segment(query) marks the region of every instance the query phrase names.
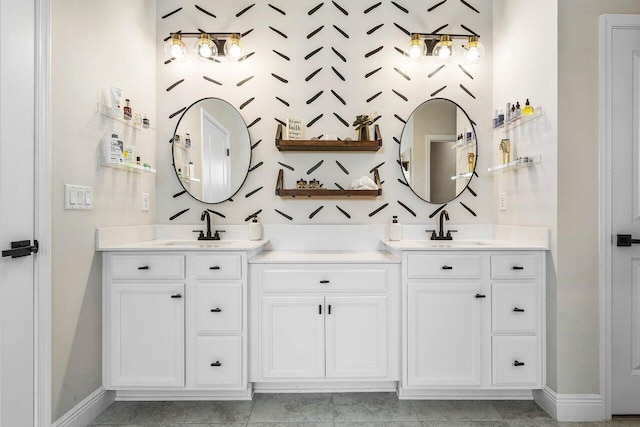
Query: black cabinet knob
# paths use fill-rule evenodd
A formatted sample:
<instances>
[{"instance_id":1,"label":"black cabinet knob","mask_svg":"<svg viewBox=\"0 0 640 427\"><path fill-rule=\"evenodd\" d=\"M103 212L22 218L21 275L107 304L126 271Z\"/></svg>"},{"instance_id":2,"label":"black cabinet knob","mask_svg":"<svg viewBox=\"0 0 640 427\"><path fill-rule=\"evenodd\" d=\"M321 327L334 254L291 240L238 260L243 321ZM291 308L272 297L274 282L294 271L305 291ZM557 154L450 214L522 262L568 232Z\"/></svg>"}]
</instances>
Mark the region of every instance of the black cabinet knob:
<instances>
[{"instance_id":1,"label":"black cabinet knob","mask_svg":"<svg viewBox=\"0 0 640 427\"><path fill-rule=\"evenodd\" d=\"M180 294L174 294L176 295L172 295L171 298L174 299L178 299L182 298L182 295Z\"/></svg>"},{"instance_id":2,"label":"black cabinet knob","mask_svg":"<svg viewBox=\"0 0 640 427\"><path fill-rule=\"evenodd\" d=\"M208 269L212 270L219 270L222 268L219 266L213 266Z\"/></svg>"},{"instance_id":3,"label":"black cabinet knob","mask_svg":"<svg viewBox=\"0 0 640 427\"><path fill-rule=\"evenodd\" d=\"M218 308L213 309L209 310L213 313L221 313L222 311L222 309L218 307Z\"/></svg>"},{"instance_id":4,"label":"black cabinet knob","mask_svg":"<svg viewBox=\"0 0 640 427\"><path fill-rule=\"evenodd\" d=\"M328 284L331 282L328 280L321 280L320 283L323 284Z\"/></svg>"},{"instance_id":5,"label":"black cabinet knob","mask_svg":"<svg viewBox=\"0 0 640 427\"><path fill-rule=\"evenodd\" d=\"M148 266L142 266L137 268L139 269L137 270L148 270L151 268Z\"/></svg>"},{"instance_id":6,"label":"black cabinet knob","mask_svg":"<svg viewBox=\"0 0 640 427\"><path fill-rule=\"evenodd\" d=\"M513 310L513 312L522 313L526 312L525 311L524 309L521 309L517 307L516 306Z\"/></svg>"},{"instance_id":7,"label":"black cabinet knob","mask_svg":"<svg viewBox=\"0 0 640 427\"><path fill-rule=\"evenodd\" d=\"M518 367L525 366L525 363L524 362L520 362L517 360L515 360L513 364L514 367Z\"/></svg>"},{"instance_id":8,"label":"black cabinet knob","mask_svg":"<svg viewBox=\"0 0 640 427\"><path fill-rule=\"evenodd\" d=\"M512 270L524 270L524 267L520 266L512 266Z\"/></svg>"},{"instance_id":9,"label":"black cabinet knob","mask_svg":"<svg viewBox=\"0 0 640 427\"><path fill-rule=\"evenodd\" d=\"M486 298L486 295L478 294L477 295L476 293L475 298L479 299L484 298Z\"/></svg>"},{"instance_id":10,"label":"black cabinet knob","mask_svg":"<svg viewBox=\"0 0 640 427\"><path fill-rule=\"evenodd\" d=\"M223 364L219 361L215 361L217 362L211 363L211 367L221 367L222 365Z\"/></svg>"},{"instance_id":11,"label":"black cabinet knob","mask_svg":"<svg viewBox=\"0 0 640 427\"><path fill-rule=\"evenodd\" d=\"M443 267L442 265L442 270L452 270L453 268L452 266L444 265Z\"/></svg>"}]
</instances>

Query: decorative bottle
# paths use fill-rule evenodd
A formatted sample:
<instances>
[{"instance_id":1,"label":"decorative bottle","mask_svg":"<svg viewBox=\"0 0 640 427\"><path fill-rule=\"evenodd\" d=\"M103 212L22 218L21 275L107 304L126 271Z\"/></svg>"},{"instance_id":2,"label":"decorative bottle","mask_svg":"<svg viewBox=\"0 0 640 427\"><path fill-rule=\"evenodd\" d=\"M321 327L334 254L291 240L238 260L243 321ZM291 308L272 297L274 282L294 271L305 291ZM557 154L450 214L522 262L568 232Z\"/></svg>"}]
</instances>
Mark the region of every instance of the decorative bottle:
<instances>
[{"instance_id":1,"label":"decorative bottle","mask_svg":"<svg viewBox=\"0 0 640 427\"><path fill-rule=\"evenodd\" d=\"M261 240L262 238L262 234L263 230L262 228L262 224L259 222L257 217L253 217L252 221L249 223L248 230L248 236L249 240L254 241Z\"/></svg>"},{"instance_id":2,"label":"decorative bottle","mask_svg":"<svg viewBox=\"0 0 640 427\"><path fill-rule=\"evenodd\" d=\"M389 225L389 240L392 241L400 241L402 238L402 225L398 223L397 216L393 216L392 222Z\"/></svg>"}]
</instances>

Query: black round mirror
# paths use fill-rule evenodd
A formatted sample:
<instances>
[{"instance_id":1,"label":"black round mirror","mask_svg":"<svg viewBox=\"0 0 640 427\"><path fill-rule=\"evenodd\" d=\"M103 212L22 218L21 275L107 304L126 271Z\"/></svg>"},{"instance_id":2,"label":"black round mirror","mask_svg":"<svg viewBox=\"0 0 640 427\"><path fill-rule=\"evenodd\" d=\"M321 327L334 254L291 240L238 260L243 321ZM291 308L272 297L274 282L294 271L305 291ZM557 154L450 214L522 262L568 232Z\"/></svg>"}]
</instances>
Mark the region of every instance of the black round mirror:
<instances>
[{"instance_id":1,"label":"black round mirror","mask_svg":"<svg viewBox=\"0 0 640 427\"><path fill-rule=\"evenodd\" d=\"M176 127L173 138L173 163L176 174L185 190L193 197L202 202L212 204L224 202L238 192L246 179L251 161L251 143L248 129L240 113L226 101L216 98L205 98L194 103L183 113Z\"/></svg>"},{"instance_id":2,"label":"black round mirror","mask_svg":"<svg viewBox=\"0 0 640 427\"><path fill-rule=\"evenodd\" d=\"M416 108L407 121L403 130L400 147L400 161L405 180L415 194L426 202L440 204L446 203L458 197L466 189L474 174L477 157L477 140L474 127L465 111L451 100L439 98L426 101Z\"/></svg>"}]
</instances>

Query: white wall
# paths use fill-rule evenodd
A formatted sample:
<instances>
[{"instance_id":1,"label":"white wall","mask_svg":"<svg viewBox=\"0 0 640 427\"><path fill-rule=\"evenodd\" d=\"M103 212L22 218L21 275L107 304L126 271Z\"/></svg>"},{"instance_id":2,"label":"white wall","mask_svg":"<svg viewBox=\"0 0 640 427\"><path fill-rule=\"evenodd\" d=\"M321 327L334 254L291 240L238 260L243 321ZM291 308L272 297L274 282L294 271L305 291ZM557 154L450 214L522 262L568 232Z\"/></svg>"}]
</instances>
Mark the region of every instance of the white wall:
<instances>
[{"instance_id":1,"label":"white wall","mask_svg":"<svg viewBox=\"0 0 640 427\"><path fill-rule=\"evenodd\" d=\"M543 116L535 121L515 129L510 134L513 161L520 156L542 155L542 163L538 166L494 175L493 197L490 202L496 224L551 228L552 244L551 255L547 260L547 318L548 326L547 348L548 383L555 391L557 382L556 373L556 311L555 292L558 239L557 227L558 195L557 111L558 97L557 79L558 71L557 45L558 35L557 12L558 0L541 0L533 2L506 0L494 0L493 19L494 49L493 109L505 109L505 103L519 101L522 106L527 97L535 107L542 107ZM499 147L500 140L506 137L503 131L494 131L491 164L500 164L502 157ZM507 192L507 211L498 211L498 196L500 192Z\"/></svg>"},{"instance_id":2,"label":"white wall","mask_svg":"<svg viewBox=\"0 0 640 427\"><path fill-rule=\"evenodd\" d=\"M156 122L155 61L155 0L138 1L114 0L104 2L73 0L52 1L52 144L53 166L52 193L53 248L52 367L53 420L57 419L101 385L101 257L94 250L94 235L96 227L150 224L155 222L155 176L139 175L98 166L99 141L114 130L128 143L134 142L143 160L155 165L155 134L151 131L136 131L96 114L96 107L104 89L111 85L123 88L126 96L132 100L134 112L147 113L152 122ZM65 211L63 193L64 183L93 186L94 192L94 209L90 211ZM141 213L141 192L151 193L151 213Z\"/></svg>"},{"instance_id":3,"label":"white wall","mask_svg":"<svg viewBox=\"0 0 640 427\"><path fill-rule=\"evenodd\" d=\"M559 2L558 25L559 109L558 132L558 284L557 288L558 346L558 393L599 393L598 364L599 329L598 288L598 171L599 99L598 95L599 71L599 15L607 13L640 14L640 3L636 0L563 0Z\"/></svg>"},{"instance_id":4,"label":"white wall","mask_svg":"<svg viewBox=\"0 0 640 427\"><path fill-rule=\"evenodd\" d=\"M293 223L387 223L394 214L404 223L425 223L429 214L439 206L425 203L397 180L403 176L398 164L399 148L394 138L400 140L404 124L393 115L406 120L414 109L441 87L447 87L435 96L451 99L461 105L478 125L481 149L478 171L489 167L490 139L485 130L491 120L492 0L477 0L472 3L481 13L476 13L460 2L449 1L430 13L422 0L405 0L399 3L408 9L407 14L388 1L365 15L364 10L376 3L368 0L336 1L350 13L347 17L331 2L326 2L313 16L307 14L317 3L283 0L273 3L287 14L282 16L265 2L259 2L239 18L235 16L248 4L218 0L198 4L217 16L213 18L197 10L191 1L161 0L157 2L158 96L159 132L158 223L169 223L170 217L188 207L190 211L176 219L173 223L190 224L199 222L199 213L207 207L223 213L226 219L215 216L215 222L231 224L243 223L247 216L262 209L261 219L267 223L289 223L275 208L293 217ZM255 96L240 112L248 124L260 119L250 130L253 144L262 141L253 151L253 166L263 162L249 177L233 201L217 205L203 205L184 195L174 198L182 189L172 169L170 140L179 117L169 118L171 114L206 96L221 97L237 108ZM277 121L296 116L307 123L320 114L325 116L307 130L307 135L336 134L342 137L353 136L353 128L344 126L332 113L338 113L350 126L357 114L375 113L382 115L379 123L384 141L382 149L376 153L280 153L274 146ZM480 34L487 48L487 55L480 65L467 67L474 78L469 78L458 66L459 58L431 77L427 76L438 67L433 61L410 64L393 48L405 48L409 39L394 23L414 32L430 32L447 23L444 32L467 33L460 25L465 25ZM166 64L161 40L173 31L195 31L199 28L209 31L253 31L244 39L253 57L239 63L206 64L199 61ZM281 199L273 194L279 166L278 161L293 166L296 172L284 169L285 185L291 188L299 178L317 178L329 189L337 182L345 187L384 161L379 173L384 183L382 197L366 200ZM447 207L454 223L492 222L491 179L481 172L480 179L473 179L472 188L480 195L477 199L467 192L459 199L476 211L479 216L473 217L456 200ZM309 176L306 171L323 159L325 163ZM307 61L304 57L319 46L324 49ZM388 203L388 207L372 218L368 214ZM304 79L321 66L323 70L308 82ZM407 204L417 215L416 219L397 202ZM321 90L325 92L310 105L306 102ZM382 50L366 59L364 54L381 46ZM472 98L459 87L463 83L477 98ZM336 204L350 213L350 220L337 210ZM345 175L336 164L337 159L351 174ZM332 46L347 58L346 64L332 50ZM321 25L324 29L310 38L306 36ZM320 206L325 208L312 219L308 216ZM272 72L288 80L286 85L273 77ZM383 68L368 79L364 75L379 67ZM346 102L346 107L330 91L335 90ZM285 33L286 39L271 30L269 25ZM380 24L385 25L368 36L367 31ZM343 82L332 70L333 66L346 78ZM273 49L287 55L290 61L280 58ZM349 39L342 36L333 25L348 33ZM409 99L407 103L394 93L394 89ZM180 7L180 11L166 18L161 17ZM182 79L186 80L169 91L168 87ZM365 101L380 91L381 95L371 102ZM276 95L288 102L289 108L277 100ZM247 199L247 194L261 187L260 191ZM223 84L218 85L205 80L205 76ZM239 86L240 82L249 77L254 78ZM411 78L405 79L394 67ZM187 39L190 49L194 41Z\"/></svg>"}]
</instances>

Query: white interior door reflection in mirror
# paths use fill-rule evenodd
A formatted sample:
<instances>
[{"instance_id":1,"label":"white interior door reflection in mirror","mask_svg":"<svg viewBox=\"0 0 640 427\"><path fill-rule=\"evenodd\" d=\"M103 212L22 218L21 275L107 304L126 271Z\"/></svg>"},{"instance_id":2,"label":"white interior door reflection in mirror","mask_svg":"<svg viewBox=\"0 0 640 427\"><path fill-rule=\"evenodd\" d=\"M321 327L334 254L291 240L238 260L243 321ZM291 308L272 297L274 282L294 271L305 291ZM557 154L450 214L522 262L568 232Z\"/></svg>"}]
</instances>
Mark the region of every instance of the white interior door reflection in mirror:
<instances>
[{"instance_id":1,"label":"white interior door reflection in mirror","mask_svg":"<svg viewBox=\"0 0 640 427\"><path fill-rule=\"evenodd\" d=\"M218 203L226 201L240 189L246 178L251 160L251 144L248 130L244 121L238 111L226 101L215 98L205 98L194 103L184 112L179 121L173 138L173 155L175 171L184 189L193 197L205 203Z\"/></svg>"},{"instance_id":2,"label":"white interior door reflection in mirror","mask_svg":"<svg viewBox=\"0 0 640 427\"><path fill-rule=\"evenodd\" d=\"M445 203L454 199L466 189L475 168L477 148L475 131L466 113L456 104L450 100L437 98L430 100L420 105L408 119L402 134L400 149L400 160L406 181L415 194L429 203Z\"/></svg>"}]
</instances>

